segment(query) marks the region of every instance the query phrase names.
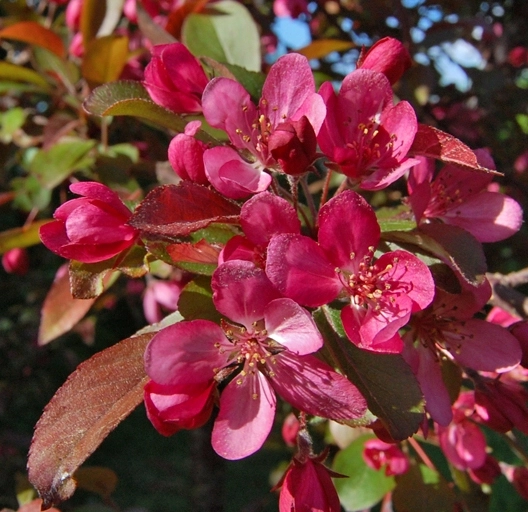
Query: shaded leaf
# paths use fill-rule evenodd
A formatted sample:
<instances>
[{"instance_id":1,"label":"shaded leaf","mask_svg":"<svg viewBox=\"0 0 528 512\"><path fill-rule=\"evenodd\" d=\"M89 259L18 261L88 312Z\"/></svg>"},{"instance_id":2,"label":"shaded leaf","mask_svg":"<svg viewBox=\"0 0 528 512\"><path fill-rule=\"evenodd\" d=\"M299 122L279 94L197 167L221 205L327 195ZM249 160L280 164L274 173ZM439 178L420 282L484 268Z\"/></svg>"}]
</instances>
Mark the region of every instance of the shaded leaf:
<instances>
[{"instance_id":1,"label":"shaded leaf","mask_svg":"<svg viewBox=\"0 0 528 512\"><path fill-rule=\"evenodd\" d=\"M94 89L83 104L84 109L90 114L101 116L127 115L146 119L166 128L183 133L188 120L184 117L174 113L160 106L153 102L145 88L138 81L127 81L123 80L102 85ZM216 144L217 142L208 134L201 129L194 136L203 142Z\"/></svg>"},{"instance_id":2,"label":"shaded leaf","mask_svg":"<svg viewBox=\"0 0 528 512\"><path fill-rule=\"evenodd\" d=\"M45 509L68 498L73 494L76 485L72 475L76 470L107 436L143 399L143 387L148 380L143 365L144 349L155 333L149 333L125 339L117 344L98 353L88 360L80 364L54 396L46 407L36 426L30 449L28 462L29 480L35 486L44 502Z\"/></svg>"},{"instance_id":3,"label":"shaded leaf","mask_svg":"<svg viewBox=\"0 0 528 512\"><path fill-rule=\"evenodd\" d=\"M332 471L346 475L350 478L336 479L334 482L341 502L347 511L356 511L368 509L380 501L386 493L391 491L395 486L394 477L385 475L384 469L377 471L369 467L365 462L363 458L364 445L367 440L374 439L375 435L367 434L356 439L346 448L338 452L333 460Z\"/></svg>"},{"instance_id":4,"label":"shaded leaf","mask_svg":"<svg viewBox=\"0 0 528 512\"><path fill-rule=\"evenodd\" d=\"M119 22L122 16L125 0L106 0L105 10L104 17L97 30L96 36L101 37L109 35L113 33ZM97 2L100 10L100 6L101 2Z\"/></svg>"},{"instance_id":5,"label":"shaded leaf","mask_svg":"<svg viewBox=\"0 0 528 512\"><path fill-rule=\"evenodd\" d=\"M440 160L445 163L459 166L468 170L477 171L495 174L500 176L502 174L494 170L483 167L478 163L476 155L470 148L457 138L436 128L427 125L419 124L417 132L409 154L428 157Z\"/></svg>"},{"instance_id":6,"label":"shaded leaf","mask_svg":"<svg viewBox=\"0 0 528 512\"><path fill-rule=\"evenodd\" d=\"M162 236L177 241L178 237L186 236L215 222L238 223L240 208L237 204L225 198L215 191L189 181L183 181L179 184L160 186L151 191L137 208L129 222L129 224L140 230L143 236L150 237Z\"/></svg>"},{"instance_id":7,"label":"shaded leaf","mask_svg":"<svg viewBox=\"0 0 528 512\"><path fill-rule=\"evenodd\" d=\"M80 30L84 46L86 49L93 39L95 39L99 29L105 17L108 2L105 0L83 0L81 5L80 22Z\"/></svg>"},{"instance_id":8,"label":"shaded leaf","mask_svg":"<svg viewBox=\"0 0 528 512\"><path fill-rule=\"evenodd\" d=\"M422 249L437 257L451 268L455 273L463 278L469 284L476 287L483 283L487 266L482 244L469 233L460 227L444 224L425 224L415 230L406 232L383 232L383 238L390 241L409 243Z\"/></svg>"},{"instance_id":9,"label":"shaded leaf","mask_svg":"<svg viewBox=\"0 0 528 512\"><path fill-rule=\"evenodd\" d=\"M344 336L339 311L326 306L317 310L314 314L314 318L329 348L328 352L332 354L328 359L339 367L350 381L354 383L366 399L370 411L381 420L393 439L398 440L406 439L417 431L423 418L423 412L424 402L421 390L415 377L410 368L401 356L396 354L382 354L359 349Z\"/></svg>"},{"instance_id":10,"label":"shaded leaf","mask_svg":"<svg viewBox=\"0 0 528 512\"><path fill-rule=\"evenodd\" d=\"M0 232L0 255L7 251L14 248L22 248L31 246L40 243L39 230L41 226L51 221L53 219L45 219L36 221L27 226L12 229Z\"/></svg>"},{"instance_id":11,"label":"shaded leaf","mask_svg":"<svg viewBox=\"0 0 528 512\"><path fill-rule=\"evenodd\" d=\"M34 84L47 90L50 87L47 81L38 73L33 70L26 67L16 65L8 62L2 61L0 64L0 79L26 82Z\"/></svg>"},{"instance_id":12,"label":"shaded leaf","mask_svg":"<svg viewBox=\"0 0 528 512\"><path fill-rule=\"evenodd\" d=\"M324 57L333 52L345 51L350 49L356 47L356 44L350 41L346 41L337 39L319 39L296 51L297 52L309 59L319 59Z\"/></svg>"},{"instance_id":13,"label":"shaded leaf","mask_svg":"<svg viewBox=\"0 0 528 512\"><path fill-rule=\"evenodd\" d=\"M141 34L149 40L154 45L176 43L178 40L165 30L151 18L149 14L145 10L141 3L137 3L136 5L138 24Z\"/></svg>"},{"instance_id":14,"label":"shaded leaf","mask_svg":"<svg viewBox=\"0 0 528 512\"><path fill-rule=\"evenodd\" d=\"M261 71L261 56L259 32L256 24L246 7L234 0L222 0L214 3L214 8L208 14L200 13L190 14L185 20L182 31L182 41L196 57L207 56L224 63L234 64L253 71Z\"/></svg>"},{"instance_id":15,"label":"shaded leaf","mask_svg":"<svg viewBox=\"0 0 528 512\"><path fill-rule=\"evenodd\" d=\"M380 226L382 233L386 231L408 231L416 228L416 223L411 210L408 205L401 205L395 208L393 207L383 207L376 210L376 217Z\"/></svg>"},{"instance_id":16,"label":"shaded leaf","mask_svg":"<svg viewBox=\"0 0 528 512\"><path fill-rule=\"evenodd\" d=\"M55 32L34 21L22 21L6 27L0 31L0 38L11 39L23 42L28 44L35 45L45 48L59 57L64 59L65 53L65 48L62 40Z\"/></svg>"},{"instance_id":17,"label":"shaded leaf","mask_svg":"<svg viewBox=\"0 0 528 512\"><path fill-rule=\"evenodd\" d=\"M45 298L41 312L41 319L38 336L38 344L42 346L48 343L59 336L67 332L82 319L89 310L95 301L95 299L77 299L73 298L70 288L70 281L66 264L62 273L60 269L55 279Z\"/></svg>"},{"instance_id":18,"label":"shaded leaf","mask_svg":"<svg viewBox=\"0 0 528 512\"><path fill-rule=\"evenodd\" d=\"M109 468L97 466L85 466L87 467L82 467L75 471L74 477L77 484L78 488L86 490L97 494L104 498L108 498L114 491L118 481L118 478L115 472Z\"/></svg>"},{"instance_id":19,"label":"shaded leaf","mask_svg":"<svg viewBox=\"0 0 528 512\"><path fill-rule=\"evenodd\" d=\"M98 85L104 83L114 81L118 79L129 57L128 44L128 36L108 35L93 40L88 45L81 66L82 75L92 84Z\"/></svg>"},{"instance_id":20,"label":"shaded leaf","mask_svg":"<svg viewBox=\"0 0 528 512\"><path fill-rule=\"evenodd\" d=\"M69 90L75 90L74 84L76 84L80 77L80 71L75 62L61 58L49 51L43 48L35 48L33 53L38 67L44 72L66 85ZM74 100L76 105L78 101L76 97ZM65 99L69 97L66 95Z\"/></svg>"},{"instance_id":21,"label":"shaded leaf","mask_svg":"<svg viewBox=\"0 0 528 512\"><path fill-rule=\"evenodd\" d=\"M453 491L439 473L429 468L422 464L419 464L411 467L409 471L397 479L397 484L392 496L393 503L395 510L403 512L422 512L426 510L437 512L453 512L455 509L456 497Z\"/></svg>"},{"instance_id":22,"label":"shaded leaf","mask_svg":"<svg viewBox=\"0 0 528 512\"><path fill-rule=\"evenodd\" d=\"M221 318L220 314L217 310L212 300L212 296L211 279L204 276L197 276L185 286L181 294L178 303L178 310L185 320L204 319L219 323Z\"/></svg>"}]
</instances>

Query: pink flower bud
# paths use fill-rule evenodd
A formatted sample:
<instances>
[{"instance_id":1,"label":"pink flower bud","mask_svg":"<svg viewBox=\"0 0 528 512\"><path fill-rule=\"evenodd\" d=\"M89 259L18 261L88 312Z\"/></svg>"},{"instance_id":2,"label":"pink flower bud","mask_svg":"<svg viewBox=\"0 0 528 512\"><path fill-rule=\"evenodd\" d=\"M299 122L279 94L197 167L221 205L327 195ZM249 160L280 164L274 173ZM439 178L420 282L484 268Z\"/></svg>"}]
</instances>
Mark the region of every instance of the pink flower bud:
<instances>
[{"instance_id":1,"label":"pink flower bud","mask_svg":"<svg viewBox=\"0 0 528 512\"><path fill-rule=\"evenodd\" d=\"M365 54L362 50L357 62L357 68L369 69L383 73L389 80L391 84L396 83L407 69L411 67L412 61L410 54L400 41L389 37L378 40Z\"/></svg>"},{"instance_id":2,"label":"pink flower bud","mask_svg":"<svg viewBox=\"0 0 528 512\"><path fill-rule=\"evenodd\" d=\"M127 223L132 215L129 209L125 206L116 193L104 185L94 182L80 182L71 185L69 190L84 197L68 201L59 207L54 213L55 221L43 225L40 229L40 237L45 246L52 251L62 257L88 263L99 262L113 257L132 246L136 242L139 232Z\"/></svg>"},{"instance_id":3,"label":"pink flower bud","mask_svg":"<svg viewBox=\"0 0 528 512\"><path fill-rule=\"evenodd\" d=\"M2 265L6 272L18 275L24 275L28 272L29 268L29 260L28 255L26 250L22 248L14 248L5 252L2 258Z\"/></svg>"},{"instance_id":4,"label":"pink flower bud","mask_svg":"<svg viewBox=\"0 0 528 512\"><path fill-rule=\"evenodd\" d=\"M143 84L149 93L154 102L177 113L197 113L202 111L201 99L203 91L209 81L199 62L182 43L172 43L164 45L157 45L152 48L152 59L145 69Z\"/></svg>"},{"instance_id":5,"label":"pink flower bud","mask_svg":"<svg viewBox=\"0 0 528 512\"><path fill-rule=\"evenodd\" d=\"M284 420L281 433L284 441L289 447L295 446L296 442L297 435L299 431L300 427L300 423L298 419L294 413L290 413Z\"/></svg>"},{"instance_id":6,"label":"pink flower bud","mask_svg":"<svg viewBox=\"0 0 528 512\"><path fill-rule=\"evenodd\" d=\"M192 121L185 126L185 133L180 133L173 138L168 149L168 158L171 165L178 176L182 179L189 180L202 185L207 185L209 182L206 176L203 158L204 151L207 149L207 145L193 137L201 126L201 121Z\"/></svg>"}]
</instances>

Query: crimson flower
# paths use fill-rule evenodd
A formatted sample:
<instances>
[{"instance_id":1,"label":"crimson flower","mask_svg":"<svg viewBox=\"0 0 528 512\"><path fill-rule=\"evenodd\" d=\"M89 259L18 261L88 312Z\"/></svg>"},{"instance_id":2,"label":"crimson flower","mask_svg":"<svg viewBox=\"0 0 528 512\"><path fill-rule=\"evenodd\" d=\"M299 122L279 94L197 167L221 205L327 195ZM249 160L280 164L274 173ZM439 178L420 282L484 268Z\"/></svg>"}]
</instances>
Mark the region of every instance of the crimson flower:
<instances>
[{"instance_id":1,"label":"crimson flower","mask_svg":"<svg viewBox=\"0 0 528 512\"><path fill-rule=\"evenodd\" d=\"M80 261L84 263L92 263L101 261L111 258L134 244L139 234L138 230L127 224L133 213L125 206L116 193L104 185L96 182L81 182L70 185L71 192L84 196L66 202L57 209L54 214L55 221L46 224L41 227L39 232L41 240L45 246L53 252L65 258Z\"/></svg>"},{"instance_id":2,"label":"crimson flower","mask_svg":"<svg viewBox=\"0 0 528 512\"><path fill-rule=\"evenodd\" d=\"M154 102L177 113L197 113L202 111L201 99L204 89L209 81L199 62L182 43L171 43L171 44L157 45L151 49L152 59L145 68L143 84Z\"/></svg>"},{"instance_id":3,"label":"crimson flower","mask_svg":"<svg viewBox=\"0 0 528 512\"><path fill-rule=\"evenodd\" d=\"M379 470L384 466L386 475L388 476L405 474L409 468L409 461L407 457L397 445L392 443L387 443L379 439L370 439L365 442L363 453L363 458L366 464L373 469Z\"/></svg>"},{"instance_id":4,"label":"crimson flower","mask_svg":"<svg viewBox=\"0 0 528 512\"><path fill-rule=\"evenodd\" d=\"M387 186L403 175L418 160L406 157L417 131L417 119L413 108L408 102L402 101L393 106L393 94L390 82L384 74L370 69L357 69L345 77L338 95L334 92L333 85L329 82L323 83L319 92L326 103L327 115L317 137L321 150L336 166L338 170L367 190L378 190Z\"/></svg>"},{"instance_id":5,"label":"crimson flower","mask_svg":"<svg viewBox=\"0 0 528 512\"><path fill-rule=\"evenodd\" d=\"M280 58L271 67L262 89L262 96L257 107L251 100L249 93L236 81L226 78L214 78L207 86L204 92L202 101L204 115L209 124L226 132L235 148L249 152L262 168L281 168L272 153L270 146L277 149L277 158L286 162L285 169L288 169L288 161L295 174L302 172L296 162L289 162L298 158L302 154L313 154L313 141L306 126L299 126L294 123L305 117L316 134L319 130L326 111L322 98L316 93L314 79L307 59L299 54L289 54ZM285 130L289 135L288 146L292 152L291 158L283 149L285 142ZM306 141L306 152L300 151ZM218 148L210 149L214 156Z\"/></svg>"},{"instance_id":6,"label":"crimson flower","mask_svg":"<svg viewBox=\"0 0 528 512\"><path fill-rule=\"evenodd\" d=\"M29 271L30 265L29 257L26 248L14 248L6 251L2 256L2 265L4 269L7 273L12 273L18 275L25 275Z\"/></svg>"},{"instance_id":7,"label":"crimson flower","mask_svg":"<svg viewBox=\"0 0 528 512\"><path fill-rule=\"evenodd\" d=\"M230 378L220 395L218 416L215 421L212 436L212 445L217 453L226 459L240 459L257 451L267 438L274 420L276 404L275 391L296 408L311 414L337 420L342 420L361 417L366 409L365 400L350 382L311 354L322 346L323 341L310 315L291 299L282 298L266 277L265 273L248 261L228 261L217 268L212 278L213 298L217 310L231 320L222 322L221 326L206 320L186 321L172 325L158 332L147 347L145 361L147 374L158 385L175 388L194 385L203 387Z\"/></svg>"},{"instance_id":8,"label":"crimson flower","mask_svg":"<svg viewBox=\"0 0 528 512\"><path fill-rule=\"evenodd\" d=\"M424 308L433 300L434 284L429 268L412 254L401 250L385 253L374 261L374 254L380 238L380 230L374 211L360 195L350 190L337 195L321 207L318 220L319 226L318 243L305 236L294 234L280 234L273 237L268 246L266 272L272 283L286 296L305 306L319 307L341 297L350 301L341 311L343 326L349 339L361 348L383 352L400 352L403 346L397 330L407 323L412 313Z\"/></svg>"},{"instance_id":9,"label":"crimson flower","mask_svg":"<svg viewBox=\"0 0 528 512\"><path fill-rule=\"evenodd\" d=\"M523 215L522 208L515 200L501 193L487 189L494 177L489 173L469 171L454 165L445 165L435 177L434 174L434 161L420 158L420 163L412 169L408 179L409 198L417 223L423 223L435 220L460 227L469 232L481 242L493 242L505 239L517 232L522 224ZM478 149L475 153L481 165L492 169L495 167L493 161L487 152Z\"/></svg>"}]
</instances>

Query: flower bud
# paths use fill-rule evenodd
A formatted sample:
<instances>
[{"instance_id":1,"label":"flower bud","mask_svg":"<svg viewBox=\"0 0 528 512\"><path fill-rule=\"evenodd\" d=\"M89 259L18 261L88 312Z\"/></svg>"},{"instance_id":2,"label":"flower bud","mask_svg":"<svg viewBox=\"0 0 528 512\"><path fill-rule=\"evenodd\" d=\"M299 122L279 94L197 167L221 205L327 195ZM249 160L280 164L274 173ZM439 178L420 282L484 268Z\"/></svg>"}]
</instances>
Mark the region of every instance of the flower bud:
<instances>
[{"instance_id":1,"label":"flower bud","mask_svg":"<svg viewBox=\"0 0 528 512\"><path fill-rule=\"evenodd\" d=\"M5 252L2 257L2 263L4 270L8 273L19 275L24 275L28 272L29 268L29 260L28 255L26 250L22 248L14 248Z\"/></svg>"}]
</instances>

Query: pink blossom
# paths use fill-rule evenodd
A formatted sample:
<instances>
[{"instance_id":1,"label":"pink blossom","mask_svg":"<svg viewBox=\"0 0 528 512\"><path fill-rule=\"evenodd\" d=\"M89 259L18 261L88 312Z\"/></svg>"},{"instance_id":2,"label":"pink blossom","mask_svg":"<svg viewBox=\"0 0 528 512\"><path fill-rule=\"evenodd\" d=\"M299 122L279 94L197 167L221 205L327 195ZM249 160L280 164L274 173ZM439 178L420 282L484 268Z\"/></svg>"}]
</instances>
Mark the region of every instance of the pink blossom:
<instances>
[{"instance_id":1,"label":"pink blossom","mask_svg":"<svg viewBox=\"0 0 528 512\"><path fill-rule=\"evenodd\" d=\"M225 196L232 199L240 199L245 198L252 194L262 192L267 189L271 182L272 178L268 173L244 160L237 151L227 146L219 146L206 150L203 155L203 160L206 174L209 181L215 189Z\"/></svg>"},{"instance_id":2,"label":"pink blossom","mask_svg":"<svg viewBox=\"0 0 528 512\"><path fill-rule=\"evenodd\" d=\"M283 422L281 431L282 437L284 441L287 445L291 447L296 445L296 439L301 427L301 423L295 414L291 411L286 417Z\"/></svg>"},{"instance_id":3,"label":"pink blossom","mask_svg":"<svg viewBox=\"0 0 528 512\"><path fill-rule=\"evenodd\" d=\"M144 386L144 399L148 418L159 433L166 436L170 436L180 430L197 428L206 423L212 413L215 384L212 378L209 382L202 382L190 384L183 384L172 386L165 386L158 384L151 380Z\"/></svg>"},{"instance_id":4,"label":"pink blossom","mask_svg":"<svg viewBox=\"0 0 528 512\"><path fill-rule=\"evenodd\" d=\"M227 78L214 78L206 87L203 97L203 110L207 121L212 126L226 131L232 143L237 149L248 151L256 160L261 167L280 169L279 163L272 154L268 144L277 136L283 137L282 133L274 135L279 126L301 120L305 116L316 134L318 132L326 112L322 99L315 91L314 79L307 58L297 54L289 54L282 57L272 66L263 86L262 96L257 107L252 101L249 94L239 83ZM291 166L296 174L301 172L294 161ZM289 158L280 153L279 158L286 162ZM311 154L309 138L306 154ZM298 147L291 158L297 158ZM301 145L304 135L300 137L296 132ZM286 164L283 170L290 168Z\"/></svg>"},{"instance_id":5,"label":"pink blossom","mask_svg":"<svg viewBox=\"0 0 528 512\"><path fill-rule=\"evenodd\" d=\"M25 275L29 270L30 266L29 257L26 248L14 248L8 250L3 254L2 259L2 266L6 272L18 275Z\"/></svg>"},{"instance_id":6,"label":"pink blossom","mask_svg":"<svg viewBox=\"0 0 528 512\"><path fill-rule=\"evenodd\" d=\"M374 211L360 195L352 191L344 191L321 207L318 220L319 228L318 243L305 236L294 234L277 235L272 238L268 248L266 272L273 284L286 296L305 306L316 307L329 303L338 298L344 299L349 303L341 310L341 317L347 336L360 348L384 352L400 352L403 346L397 330L408 322L412 313L421 310L431 302L434 292L434 283L430 272L426 265L410 253L400 250L386 253L374 261L374 253L379 242L380 230Z\"/></svg>"},{"instance_id":7,"label":"pink blossom","mask_svg":"<svg viewBox=\"0 0 528 512\"><path fill-rule=\"evenodd\" d=\"M339 94L335 94L332 83L327 82L322 85L320 91L327 108L327 115L318 135L318 140L321 150L336 166L338 170L367 190L379 190L389 185L405 173L418 160L406 157L417 131L417 119L413 108L408 102L402 101L393 106L393 92L388 78L382 73L368 69L357 69L344 78Z\"/></svg>"},{"instance_id":8,"label":"pink blossom","mask_svg":"<svg viewBox=\"0 0 528 512\"><path fill-rule=\"evenodd\" d=\"M501 432L507 432L515 427L523 433L528 434L528 412L526 408L528 401L528 393L524 387L519 383L515 381L505 379L501 380L495 379L488 379L480 376L476 382L475 395L475 410L478 417L482 422L494 430Z\"/></svg>"},{"instance_id":9,"label":"pink blossom","mask_svg":"<svg viewBox=\"0 0 528 512\"><path fill-rule=\"evenodd\" d=\"M177 113L196 113L202 111L201 98L208 79L199 62L182 43L172 43L163 45L156 45L151 50L152 58L145 70L143 84L153 100L160 105Z\"/></svg>"},{"instance_id":10,"label":"pink blossom","mask_svg":"<svg viewBox=\"0 0 528 512\"><path fill-rule=\"evenodd\" d=\"M484 435L480 429L469 417L472 413L472 392L463 392L459 397L453 406L454 413L452 422L447 427L437 426L440 446L446 456L453 466L460 470L473 469L479 468L485 463L486 457L486 440Z\"/></svg>"},{"instance_id":11,"label":"pink blossom","mask_svg":"<svg viewBox=\"0 0 528 512\"><path fill-rule=\"evenodd\" d=\"M383 73L389 80L391 84L394 84L400 79L404 72L412 66L412 60L410 55L406 48L399 40L390 37L386 37L377 41L366 53L362 50L357 62L357 68L374 70Z\"/></svg>"},{"instance_id":12,"label":"pink blossom","mask_svg":"<svg viewBox=\"0 0 528 512\"><path fill-rule=\"evenodd\" d=\"M396 444L390 444L378 439L370 439L365 442L363 454L363 458L367 465L375 470L379 470L385 466L385 473L387 476L404 474L409 468L409 461L407 457Z\"/></svg>"},{"instance_id":13,"label":"pink blossom","mask_svg":"<svg viewBox=\"0 0 528 512\"><path fill-rule=\"evenodd\" d=\"M267 192L261 192L245 202L241 209L240 216L240 221L245 237L237 235L229 240L219 256L219 263L229 260L239 259L251 261L257 266L264 268L268 243L274 235L282 233L291 233L300 234L301 224L293 207L286 200Z\"/></svg>"},{"instance_id":14,"label":"pink blossom","mask_svg":"<svg viewBox=\"0 0 528 512\"><path fill-rule=\"evenodd\" d=\"M285 17L298 18L302 14L308 14L307 1L305 0L273 0L273 10L274 14L278 17Z\"/></svg>"},{"instance_id":15,"label":"pink blossom","mask_svg":"<svg viewBox=\"0 0 528 512\"><path fill-rule=\"evenodd\" d=\"M65 258L76 260L86 263L92 263L109 259L135 244L139 234L137 230L126 223L133 214L122 202L117 194L106 186L96 182L81 182L70 185L70 190L74 193L83 196L66 202L57 209L54 214L55 221L43 225L40 229L40 239L48 249Z\"/></svg>"},{"instance_id":16,"label":"pink blossom","mask_svg":"<svg viewBox=\"0 0 528 512\"><path fill-rule=\"evenodd\" d=\"M489 312L486 318L487 321L493 323L500 325L504 327L508 327L520 320L520 317L513 315L507 311L495 305Z\"/></svg>"},{"instance_id":17,"label":"pink blossom","mask_svg":"<svg viewBox=\"0 0 528 512\"><path fill-rule=\"evenodd\" d=\"M410 174L408 183L410 203L418 223L430 222L437 219L445 223L460 227L468 231L481 242L493 242L503 240L518 231L522 223L522 209L516 201L502 193L486 190L494 177L489 173L469 171L453 165L445 165L435 178L434 175L434 162L421 158L420 164L413 168ZM494 163L487 152L476 150L476 154L480 164L489 168L494 168Z\"/></svg>"},{"instance_id":18,"label":"pink blossom","mask_svg":"<svg viewBox=\"0 0 528 512\"><path fill-rule=\"evenodd\" d=\"M218 382L237 372L221 393L219 403L220 410L214 424L211 444L217 453L227 459L240 459L257 451L267 438L275 416L276 392L295 407L310 414L340 420L361 417L366 409L365 401L354 386L345 378L310 354L322 346L323 341L310 315L292 300L282 298L266 277L263 270L256 268L251 262L229 261L218 267L212 278L213 298L217 310L235 323L223 321L221 327L207 320L195 320L177 323L159 331L148 345L145 356L146 371L153 381L161 386L206 385L214 380Z\"/></svg>"},{"instance_id":19,"label":"pink blossom","mask_svg":"<svg viewBox=\"0 0 528 512\"><path fill-rule=\"evenodd\" d=\"M448 393L442 378L439 362L446 357L466 368L481 371L507 372L517 366L521 358L521 351L518 341L503 327L472 317L476 312L480 310L490 297L491 289L488 282L476 290L453 294L437 289L435 298L431 306L425 310L414 315L411 325L412 329L405 335L406 347L402 354L410 365L418 380L425 397L427 409L436 422L444 426L451 422L450 402Z\"/></svg>"},{"instance_id":20,"label":"pink blossom","mask_svg":"<svg viewBox=\"0 0 528 512\"><path fill-rule=\"evenodd\" d=\"M524 320L525 321L520 321L512 325L509 330L514 337L518 340L521 347L522 353L521 364L524 368L528 368L528 321Z\"/></svg>"},{"instance_id":21,"label":"pink blossom","mask_svg":"<svg viewBox=\"0 0 528 512\"><path fill-rule=\"evenodd\" d=\"M169 280L149 279L147 285L143 298L143 308L145 317L149 323L156 323L161 321L165 315L163 311L173 312L177 310L179 297L186 281L185 279L177 280L173 279Z\"/></svg>"},{"instance_id":22,"label":"pink blossom","mask_svg":"<svg viewBox=\"0 0 528 512\"><path fill-rule=\"evenodd\" d=\"M280 512L306 511L321 512L340 512L341 508L338 494L332 481L332 476L344 476L336 474L322 464L326 454L322 456L294 457L276 488L280 488L279 507Z\"/></svg>"},{"instance_id":23,"label":"pink blossom","mask_svg":"<svg viewBox=\"0 0 528 512\"><path fill-rule=\"evenodd\" d=\"M191 121L186 125L184 133L177 134L170 142L168 150L168 158L171 165L176 173L181 179L189 180L206 186L209 182L205 173L203 158L204 151L207 149L207 145L194 137L194 136L201 126L201 121Z\"/></svg>"}]
</instances>

